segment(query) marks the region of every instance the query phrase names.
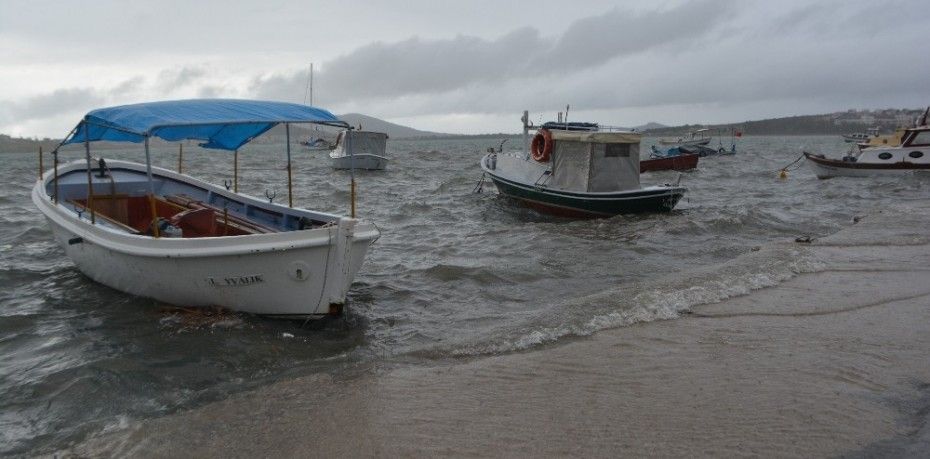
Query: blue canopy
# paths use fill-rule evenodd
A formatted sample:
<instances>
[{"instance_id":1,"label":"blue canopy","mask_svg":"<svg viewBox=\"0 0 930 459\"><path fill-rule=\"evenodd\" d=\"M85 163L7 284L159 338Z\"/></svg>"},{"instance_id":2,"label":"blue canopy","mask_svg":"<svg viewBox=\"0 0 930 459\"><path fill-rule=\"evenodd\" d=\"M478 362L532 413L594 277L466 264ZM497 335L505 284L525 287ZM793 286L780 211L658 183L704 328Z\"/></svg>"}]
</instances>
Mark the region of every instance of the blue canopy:
<instances>
[{"instance_id":1,"label":"blue canopy","mask_svg":"<svg viewBox=\"0 0 930 459\"><path fill-rule=\"evenodd\" d=\"M280 123L313 123L344 127L349 126L327 110L299 104L280 102L230 99L192 99L134 104L98 109L89 112L63 144L82 143L86 140L92 141L143 142L146 137L156 137L169 141L175 141L191 139L203 140L202 147L229 150L235 150Z\"/></svg>"}]
</instances>

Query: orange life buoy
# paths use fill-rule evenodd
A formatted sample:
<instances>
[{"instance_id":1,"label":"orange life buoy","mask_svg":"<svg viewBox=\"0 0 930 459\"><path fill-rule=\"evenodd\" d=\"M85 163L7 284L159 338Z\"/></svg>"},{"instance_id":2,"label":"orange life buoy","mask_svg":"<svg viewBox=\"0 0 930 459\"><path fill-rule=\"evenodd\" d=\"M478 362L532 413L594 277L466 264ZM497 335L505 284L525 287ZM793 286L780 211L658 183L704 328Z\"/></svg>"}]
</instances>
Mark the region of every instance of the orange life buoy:
<instances>
[{"instance_id":1,"label":"orange life buoy","mask_svg":"<svg viewBox=\"0 0 930 459\"><path fill-rule=\"evenodd\" d=\"M548 162L553 148L553 142L551 132L547 129L540 129L534 137L531 144L531 154L533 159L539 162Z\"/></svg>"}]
</instances>

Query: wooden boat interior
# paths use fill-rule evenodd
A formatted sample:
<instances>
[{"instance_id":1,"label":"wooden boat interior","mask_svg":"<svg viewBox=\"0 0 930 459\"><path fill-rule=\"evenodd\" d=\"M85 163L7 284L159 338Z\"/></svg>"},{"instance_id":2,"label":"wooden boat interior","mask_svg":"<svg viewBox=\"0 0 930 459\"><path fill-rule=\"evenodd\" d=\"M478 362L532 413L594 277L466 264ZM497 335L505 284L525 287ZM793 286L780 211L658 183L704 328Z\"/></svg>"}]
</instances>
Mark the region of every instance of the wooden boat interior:
<instances>
[{"instance_id":1,"label":"wooden boat interior","mask_svg":"<svg viewBox=\"0 0 930 459\"><path fill-rule=\"evenodd\" d=\"M313 229L334 224L338 217L255 200L231 192L223 193L170 177L153 175L154 192L153 201L157 217L180 229L182 238L237 236ZM98 170L92 170L94 193L91 200L95 219L98 224L131 234L152 235L152 205L148 196L149 185L145 171L114 167L101 177ZM58 177L59 202L74 209L82 218L90 218L86 168L66 172ZM50 180L45 187L50 196L55 194L55 180Z\"/></svg>"}]
</instances>

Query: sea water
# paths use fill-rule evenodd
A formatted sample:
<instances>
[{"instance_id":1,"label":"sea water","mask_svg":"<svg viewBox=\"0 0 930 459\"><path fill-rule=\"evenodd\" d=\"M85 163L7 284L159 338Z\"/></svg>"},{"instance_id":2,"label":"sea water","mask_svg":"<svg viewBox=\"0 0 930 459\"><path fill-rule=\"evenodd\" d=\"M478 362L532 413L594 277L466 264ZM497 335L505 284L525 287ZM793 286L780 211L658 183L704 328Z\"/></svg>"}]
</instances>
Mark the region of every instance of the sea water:
<instances>
[{"instance_id":1,"label":"sea water","mask_svg":"<svg viewBox=\"0 0 930 459\"><path fill-rule=\"evenodd\" d=\"M818 260L788 251L768 252L766 244L802 236L822 237L852 223L854 218L890 204L926 199L930 181L926 176L819 180L805 167L791 171L785 181L776 172L799 157L802 149L838 156L848 148L839 137L748 137L737 140L737 155L701 158L696 171L644 173L644 185L680 182L689 190L674 212L576 221L541 215L497 194L490 181L473 193L482 175L477 161L498 139L389 140L387 171L356 171L359 217L375 222L382 232L349 292L349 312L345 318L313 323L270 320L221 311L192 311L125 294L95 283L80 273L53 241L48 226L28 196L38 173L36 153L0 155L0 450L0 454L52 452L100 433L121 429L131 421L160 417L287 379L318 374L345 375L369 361L400 362L415 366L457 357L522 351L611 328L660 319L673 319L695 307L770 286L817 267ZM293 146L295 205L340 214L349 213L350 172L331 170L327 153L304 151ZM276 195L275 202L286 202L286 163L283 145L253 145L240 150L240 191L255 196ZM232 178L233 156L226 152L204 152L190 145L185 148L184 172L217 184ZM177 168L177 147L163 147L153 152L157 166ZM144 160L140 147L95 152L111 159ZM80 148L63 152L62 161L83 158ZM646 138L643 153L655 140Z\"/></svg>"}]
</instances>

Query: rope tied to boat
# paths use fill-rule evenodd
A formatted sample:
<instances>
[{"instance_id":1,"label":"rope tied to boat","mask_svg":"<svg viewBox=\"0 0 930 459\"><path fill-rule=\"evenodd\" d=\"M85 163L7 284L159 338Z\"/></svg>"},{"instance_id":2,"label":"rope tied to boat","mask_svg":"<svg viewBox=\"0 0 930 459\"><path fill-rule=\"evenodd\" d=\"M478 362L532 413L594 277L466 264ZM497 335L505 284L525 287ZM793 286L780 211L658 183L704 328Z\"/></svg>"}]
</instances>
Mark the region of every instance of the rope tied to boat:
<instances>
[{"instance_id":1,"label":"rope tied to boat","mask_svg":"<svg viewBox=\"0 0 930 459\"><path fill-rule=\"evenodd\" d=\"M485 180L486 173L484 171L473 189L473 193L478 194L478 193L482 193L483 189L483 185Z\"/></svg>"},{"instance_id":2,"label":"rope tied to boat","mask_svg":"<svg viewBox=\"0 0 930 459\"><path fill-rule=\"evenodd\" d=\"M801 160L805 157L803 152L799 157L787 165L777 171L779 179L787 179L788 171L798 170L802 165Z\"/></svg>"}]
</instances>

